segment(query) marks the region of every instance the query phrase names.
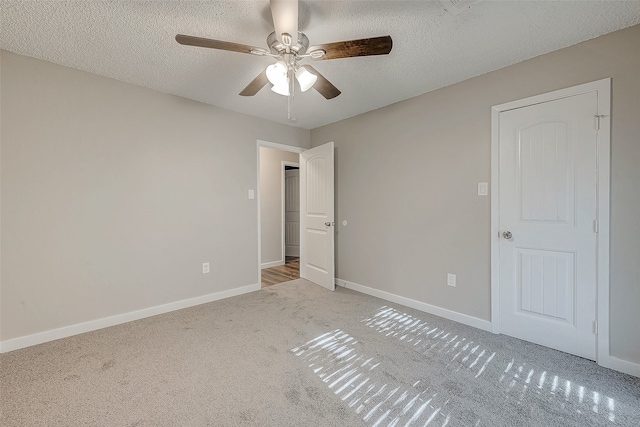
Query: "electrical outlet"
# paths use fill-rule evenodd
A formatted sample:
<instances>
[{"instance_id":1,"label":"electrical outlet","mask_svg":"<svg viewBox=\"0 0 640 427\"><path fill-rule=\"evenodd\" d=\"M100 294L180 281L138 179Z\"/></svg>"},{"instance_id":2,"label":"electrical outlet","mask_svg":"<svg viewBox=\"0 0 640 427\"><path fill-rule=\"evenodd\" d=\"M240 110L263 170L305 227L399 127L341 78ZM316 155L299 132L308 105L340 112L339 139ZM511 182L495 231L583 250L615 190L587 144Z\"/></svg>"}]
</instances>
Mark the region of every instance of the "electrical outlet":
<instances>
[{"instance_id":1,"label":"electrical outlet","mask_svg":"<svg viewBox=\"0 0 640 427\"><path fill-rule=\"evenodd\" d=\"M456 275L454 274L448 274L447 277L447 285L450 286L455 287L456 285Z\"/></svg>"},{"instance_id":2,"label":"electrical outlet","mask_svg":"<svg viewBox=\"0 0 640 427\"><path fill-rule=\"evenodd\" d=\"M210 263L208 262L202 264L202 273L205 274L209 273L210 271Z\"/></svg>"}]
</instances>

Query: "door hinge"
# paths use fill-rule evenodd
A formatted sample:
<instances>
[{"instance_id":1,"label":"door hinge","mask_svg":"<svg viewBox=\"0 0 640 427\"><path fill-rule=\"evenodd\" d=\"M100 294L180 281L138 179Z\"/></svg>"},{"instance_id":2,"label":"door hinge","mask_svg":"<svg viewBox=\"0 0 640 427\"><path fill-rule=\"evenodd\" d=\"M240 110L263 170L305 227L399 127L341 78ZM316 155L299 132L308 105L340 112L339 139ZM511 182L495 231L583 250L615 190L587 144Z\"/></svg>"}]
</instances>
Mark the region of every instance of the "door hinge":
<instances>
[{"instance_id":1,"label":"door hinge","mask_svg":"<svg viewBox=\"0 0 640 427\"><path fill-rule=\"evenodd\" d=\"M598 335L598 321L596 320L594 320L594 334L597 335Z\"/></svg>"},{"instance_id":2,"label":"door hinge","mask_svg":"<svg viewBox=\"0 0 640 427\"><path fill-rule=\"evenodd\" d=\"M594 124L595 130L599 130L600 128L600 119L604 117L607 117L607 115L595 115L594 118Z\"/></svg>"}]
</instances>

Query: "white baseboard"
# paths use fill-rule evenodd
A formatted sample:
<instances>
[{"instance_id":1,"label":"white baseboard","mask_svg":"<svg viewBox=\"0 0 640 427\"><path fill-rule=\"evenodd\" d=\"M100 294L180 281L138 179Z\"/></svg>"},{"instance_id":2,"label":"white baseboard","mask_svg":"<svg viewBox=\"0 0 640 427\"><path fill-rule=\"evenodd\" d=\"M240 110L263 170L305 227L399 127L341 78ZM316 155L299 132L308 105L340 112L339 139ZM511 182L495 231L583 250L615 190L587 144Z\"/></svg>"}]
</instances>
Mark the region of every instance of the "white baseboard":
<instances>
[{"instance_id":1,"label":"white baseboard","mask_svg":"<svg viewBox=\"0 0 640 427\"><path fill-rule=\"evenodd\" d=\"M0 341L0 353L4 353L15 350L51 341L124 323L198 305L247 293L260 290L261 284L254 284L241 287L165 304L144 309L108 317L72 325L31 335Z\"/></svg>"},{"instance_id":2,"label":"white baseboard","mask_svg":"<svg viewBox=\"0 0 640 427\"><path fill-rule=\"evenodd\" d=\"M279 266L283 265L286 263L282 260L277 261L264 263L261 264L261 269L264 269Z\"/></svg>"},{"instance_id":3,"label":"white baseboard","mask_svg":"<svg viewBox=\"0 0 640 427\"><path fill-rule=\"evenodd\" d=\"M491 322L453 311L401 296L344 280L340 279L335 280L336 285L340 286L396 303L457 322L480 329L491 332Z\"/></svg>"},{"instance_id":4,"label":"white baseboard","mask_svg":"<svg viewBox=\"0 0 640 427\"><path fill-rule=\"evenodd\" d=\"M418 310L487 331L492 333L491 326L491 322L442 308L394 294L344 280L340 279L335 279L336 285L345 287L356 291L410 307ZM598 361L601 366L637 377L640 377L640 364L620 359L612 356L608 356Z\"/></svg>"},{"instance_id":5,"label":"white baseboard","mask_svg":"<svg viewBox=\"0 0 640 427\"><path fill-rule=\"evenodd\" d=\"M598 364L607 368L611 369L634 376L640 377L640 364L628 361L611 356L609 356L598 361Z\"/></svg>"}]
</instances>

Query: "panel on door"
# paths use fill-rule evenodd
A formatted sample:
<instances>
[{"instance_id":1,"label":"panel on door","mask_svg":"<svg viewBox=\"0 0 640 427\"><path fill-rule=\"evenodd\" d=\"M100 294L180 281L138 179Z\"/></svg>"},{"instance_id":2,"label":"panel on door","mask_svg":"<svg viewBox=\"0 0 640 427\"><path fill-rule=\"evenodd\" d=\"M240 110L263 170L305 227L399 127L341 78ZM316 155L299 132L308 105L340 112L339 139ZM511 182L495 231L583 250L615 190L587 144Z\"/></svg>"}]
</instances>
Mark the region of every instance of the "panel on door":
<instances>
[{"instance_id":1,"label":"panel on door","mask_svg":"<svg viewBox=\"0 0 640 427\"><path fill-rule=\"evenodd\" d=\"M518 304L517 308L523 314L536 317L542 317L559 325L569 324L574 326L574 303L575 291L574 287L575 253L543 250L523 249L516 249L517 254L516 275L516 283Z\"/></svg>"},{"instance_id":2,"label":"panel on door","mask_svg":"<svg viewBox=\"0 0 640 427\"><path fill-rule=\"evenodd\" d=\"M521 221L573 222L574 216L574 190L575 180L573 162L572 142L569 133L570 124L565 122L544 121L522 129L518 133L518 177L519 187L518 191L520 209L519 216Z\"/></svg>"},{"instance_id":3,"label":"panel on door","mask_svg":"<svg viewBox=\"0 0 640 427\"><path fill-rule=\"evenodd\" d=\"M334 171L333 142L305 151L300 154L300 183L301 213L300 217L301 225L300 243L301 247L300 258L300 276L304 278L331 290L335 290L334 263Z\"/></svg>"},{"instance_id":4,"label":"panel on door","mask_svg":"<svg viewBox=\"0 0 640 427\"><path fill-rule=\"evenodd\" d=\"M597 93L592 92L500 113L500 229L501 233L500 254L500 329L502 333L591 359L595 359L596 343L594 327L596 302L596 234L593 226L596 215L596 132L593 119L597 112Z\"/></svg>"}]
</instances>

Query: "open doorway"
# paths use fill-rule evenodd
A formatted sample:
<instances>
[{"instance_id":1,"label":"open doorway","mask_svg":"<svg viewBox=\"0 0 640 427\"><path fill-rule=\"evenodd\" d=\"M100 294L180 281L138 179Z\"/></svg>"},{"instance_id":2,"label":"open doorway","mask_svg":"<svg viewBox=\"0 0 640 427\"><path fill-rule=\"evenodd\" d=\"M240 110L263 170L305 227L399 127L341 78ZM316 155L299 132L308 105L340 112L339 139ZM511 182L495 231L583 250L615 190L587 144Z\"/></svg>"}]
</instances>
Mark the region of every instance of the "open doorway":
<instances>
[{"instance_id":1,"label":"open doorway","mask_svg":"<svg viewBox=\"0 0 640 427\"><path fill-rule=\"evenodd\" d=\"M300 198L298 154L302 149L258 141L258 164L259 176L258 185L260 237L260 275L262 287L268 286L300 278L299 262L300 250Z\"/></svg>"},{"instance_id":2,"label":"open doorway","mask_svg":"<svg viewBox=\"0 0 640 427\"><path fill-rule=\"evenodd\" d=\"M284 257L284 265L279 265L268 268L261 269L261 283L262 287L268 286L300 278L300 199L299 176L299 166L297 162L281 161L281 167L282 177L281 181L282 223L282 241Z\"/></svg>"},{"instance_id":3,"label":"open doorway","mask_svg":"<svg viewBox=\"0 0 640 427\"><path fill-rule=\"evenodd\" d=\"M281 156L294 154L295 157L285 158L278 161L299 162L299 180L300 210L299 277L330 290L335 290L335 270L334 247L335 243L334 180L334 143L330 142L308 149L257 140L258 196L258 277L262 278L262 271L268 268L284 266L286 262L283 208L274 210L265 207L270 204L282 207L282 183L278 194L278 186L273 184L274 176L268 177L266 160L269 155ZM267 181L271 182L275 196L268 197ZM277 168L277 174L283 168Z\"/></svg>"},{"instance_id":4,"label":"open doorway","mask_svg":"<svg viewBox=\"0 0 640 427\"><path fill-rule=\"evenodd\" d=\"M283 162L283 186L283 219L285 264L298 261L298 274L299 272L300 242L300 180L299 167L298 163Z\"/></svg>"}]
</instances>

